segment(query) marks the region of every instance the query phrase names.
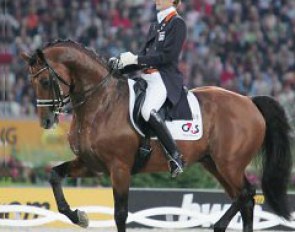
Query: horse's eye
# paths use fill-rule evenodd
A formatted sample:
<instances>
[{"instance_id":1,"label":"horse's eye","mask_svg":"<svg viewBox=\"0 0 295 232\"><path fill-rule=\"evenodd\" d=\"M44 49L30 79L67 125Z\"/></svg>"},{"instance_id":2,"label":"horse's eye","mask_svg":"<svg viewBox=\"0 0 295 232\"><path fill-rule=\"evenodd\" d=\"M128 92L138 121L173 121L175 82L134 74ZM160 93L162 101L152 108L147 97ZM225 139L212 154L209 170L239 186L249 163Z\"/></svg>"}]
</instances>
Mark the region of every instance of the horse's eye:
<instances>
[{"instance_id":1,"label":"horse's eye","mask_svg":"<svg viewBox=\"0 0 295 232\"><path fill-rule=\"evenodd\" d=\"M41 78L40 83L44 89L48 89L50 85L50 81L47 79L42 79Z\"/></svg>"}]
</instances>

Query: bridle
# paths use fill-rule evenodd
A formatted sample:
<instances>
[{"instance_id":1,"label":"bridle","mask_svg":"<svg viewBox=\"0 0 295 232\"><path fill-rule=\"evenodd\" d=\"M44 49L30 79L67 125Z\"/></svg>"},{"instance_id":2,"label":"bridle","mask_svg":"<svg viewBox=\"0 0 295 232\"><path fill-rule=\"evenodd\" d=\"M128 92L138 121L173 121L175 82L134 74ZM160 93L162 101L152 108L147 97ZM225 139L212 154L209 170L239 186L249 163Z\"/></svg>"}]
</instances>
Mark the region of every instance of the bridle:
<instances>
[{"instance_id":1,"label":"bridle","mask_svg":"<svg viewBox=\"0 0 295 232\"><path fill-rule=\"evenodd\" d=\"M50 99L41 99L37 98L37 107L52 107L53 109L53 113L57 114L61 113L63 108L70 100L69 95L74 86L63 79L46 61L45 66L45 67L41 68L38 72L32 75L31 74L31 78L34 78L46 70L48 70L50 74L49 77L49 85L51 88L52 93L54 98ZM64 84L68 87L69 87L69 93L65 96L63 90L60 85L60 82Z\"/></svg>"},{"instance_id":2,"label":"bridle","mask_svg":"<svg viewBox=\"0 0 295 232\"><path fill-rule=\"evenodd\" d=\"M76 108L82 105L86 102L87 98L99 89L113 73L113 69L104 77L102 79L98 84L88 89L81 92L73 93L75 85L71 83L69 83L52 68L48 63L42 51L38 49L37 54L43 61L45 66L39 70L34 74L30 75L30 78L34 78L46 70L48 70L50 75L49 76L49 85L51 89L53 97L52 99L37 99L37 107L52 107L52 112L56 115L62 113L66 113L72 109ZM71 101L70 94L74 95L77 101L73 102L71 107L66 112L63 107ZM66 85L69 89L68 95L64 95L64 93L60 83Z\"/></svg>"}]
</instances>

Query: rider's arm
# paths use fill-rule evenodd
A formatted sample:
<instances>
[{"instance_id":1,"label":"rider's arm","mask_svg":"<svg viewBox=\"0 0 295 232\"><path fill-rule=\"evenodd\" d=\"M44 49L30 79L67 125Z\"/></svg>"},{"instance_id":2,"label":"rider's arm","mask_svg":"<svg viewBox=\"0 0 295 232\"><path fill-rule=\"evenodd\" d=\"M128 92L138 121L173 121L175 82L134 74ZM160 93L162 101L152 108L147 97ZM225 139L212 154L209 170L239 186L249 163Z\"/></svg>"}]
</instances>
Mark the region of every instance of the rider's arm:
<instances>
[{"instance_id":1,"label":"rider's arm","mask_svg":"<svg viewBox=\"0 0 295 232\"><path fill-rule=\"evenodd\" d=\"M126 74L137 71L145 67L141 66L143 65L136 64L132 64L134 65L129 65L120 70L120 71L122 74ZM138 56L144 56L146 54L147 40L140 48L138 54ZM150 29L149 27L149 31L146 38L153 32L151 31L155 29L155 24L151 24Z\"/></svg>"}]
</instances>

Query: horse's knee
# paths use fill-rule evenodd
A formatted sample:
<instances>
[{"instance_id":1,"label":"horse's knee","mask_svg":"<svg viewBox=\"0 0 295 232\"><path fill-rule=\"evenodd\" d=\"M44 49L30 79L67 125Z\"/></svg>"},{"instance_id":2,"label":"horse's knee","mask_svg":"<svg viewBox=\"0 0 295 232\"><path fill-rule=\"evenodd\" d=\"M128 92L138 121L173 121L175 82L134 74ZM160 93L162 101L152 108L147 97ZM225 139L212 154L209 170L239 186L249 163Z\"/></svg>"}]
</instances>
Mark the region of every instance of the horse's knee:
<instances>
[{"instance_id":1,"label":"horse's knee","mask_svg":"<svg viewBox=\"0 0 295 232\"><path fill-rule=\"evenodd\" d=\"M56 185L60 183L62 178L61 177L57 172L55 169L52 169L49 175L49 183L52 185Z\"/></svg>"},{"instance_id":2,"label":"horse's knee","mask_svg":"<svg viewBox=\"0 0 295 232\"><path fill-rule=\"evenodd\" d=\"M66 177L69 170L69 166L71 162L66 162L58 166L53 167L51 170L49 177L49 182L51 185L58 184L60 183L62 179Z\"/></svg>"},{"instance_id":3,"label":"horse's knee","mask_svg":"<svg viewBox=\"0 0 295 232\"><path fill-rule=\"evenodd\" d=\"M219 224L221 223L216 222L218 223L214 224L214 232L225 232L226 227L223 227Z\"/></svg>"}]
</instances>

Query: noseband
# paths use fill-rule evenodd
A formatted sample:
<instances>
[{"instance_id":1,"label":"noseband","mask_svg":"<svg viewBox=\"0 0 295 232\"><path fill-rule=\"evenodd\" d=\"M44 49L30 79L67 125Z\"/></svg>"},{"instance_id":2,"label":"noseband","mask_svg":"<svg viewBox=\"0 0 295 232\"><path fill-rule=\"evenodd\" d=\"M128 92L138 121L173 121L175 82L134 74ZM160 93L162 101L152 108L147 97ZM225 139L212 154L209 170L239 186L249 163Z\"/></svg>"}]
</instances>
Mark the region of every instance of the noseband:
<instances>
[{"instance_id":1,"label":"noseband","mask_svg":"<svg viewBox=\"0 0 295 232\"><path fill-rule=\"evenodd\" d=\"M52 94L53 92L53 98L51 99L38 99L37 97L37 107L53 107L53 111L56 115L62 112L62 108L70 101L69 94L68 95L64 95L63 91L60 85L60 82L64 84L69 87L69 93L71 92L74 86L65 81L47 62L44 57L45 65L45 67L41 69L36 73L30 76L33 78L37 76L46 70L49 70L50 76L49 74L49 78Z\"/></svg>"}]
</instances>

